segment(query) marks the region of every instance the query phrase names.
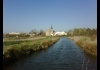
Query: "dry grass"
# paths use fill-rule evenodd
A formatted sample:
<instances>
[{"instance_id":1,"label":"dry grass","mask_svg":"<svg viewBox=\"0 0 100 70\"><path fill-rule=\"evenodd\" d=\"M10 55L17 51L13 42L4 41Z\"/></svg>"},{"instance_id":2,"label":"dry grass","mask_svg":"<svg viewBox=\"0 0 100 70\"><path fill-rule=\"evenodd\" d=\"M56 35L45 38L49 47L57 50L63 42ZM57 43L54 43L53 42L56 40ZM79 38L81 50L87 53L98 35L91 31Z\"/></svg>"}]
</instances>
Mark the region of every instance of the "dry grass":
<instances>
[{"instance_id":1,"label":"dry grass","mask_svg":"<svg viewBox=\"0 0 100 70\"><path fill-rule=\"evenodd\" d=\"M91 41L96 41L97 40L97 36L95 35L91 36L90 37Z\"/></svg>"},{"instance_id":2,"label":"dry grass","mask_svg":"<svg viewBox=\"0 0 100 70\"><path fill-rule=\"evenodd\" d=\"M97 40L96 36L85 37L83 36L77 36L73 37L68 37L72 40L79 46L86 52L90 54L98 56L97 55Z\"/></svg>"}]
</instances>

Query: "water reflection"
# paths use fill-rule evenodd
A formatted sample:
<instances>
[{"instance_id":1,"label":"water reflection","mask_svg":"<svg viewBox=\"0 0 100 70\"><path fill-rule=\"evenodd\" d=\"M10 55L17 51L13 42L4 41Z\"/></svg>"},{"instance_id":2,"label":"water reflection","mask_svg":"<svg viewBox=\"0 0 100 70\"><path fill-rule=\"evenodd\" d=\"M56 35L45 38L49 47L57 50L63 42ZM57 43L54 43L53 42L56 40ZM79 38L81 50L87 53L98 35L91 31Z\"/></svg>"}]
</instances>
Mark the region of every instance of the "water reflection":
<instances>
[{"instance_id":1,"label":"water reflection","mask_svg":"<svg viewBox=\"0 0 100 70\"><path fill-rule=\"evenodd\" d=\"M94 56L85 52L84 51L84 55L89 59L93 61L97 62L97 56Z\"/></svg>"}]
</instances>

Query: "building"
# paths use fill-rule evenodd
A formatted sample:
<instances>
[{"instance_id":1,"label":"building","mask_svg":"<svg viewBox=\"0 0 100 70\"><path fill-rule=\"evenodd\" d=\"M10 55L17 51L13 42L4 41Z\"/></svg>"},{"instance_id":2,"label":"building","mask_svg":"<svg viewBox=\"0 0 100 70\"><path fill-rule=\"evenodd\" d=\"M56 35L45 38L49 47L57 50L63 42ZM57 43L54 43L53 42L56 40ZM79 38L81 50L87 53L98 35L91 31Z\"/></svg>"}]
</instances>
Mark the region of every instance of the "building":
<instances>
[{"instance_id":1,"label":"building","mask_svg":"<svg viewBox=\"0 0 100 70\"><path fill-rule=\"evenodd\" d=\"M45 33L46 33L46 36L52 36L63 35L67 35L67 33L63 31L61 32L55 32L52 27L51 25L51 29L47 29Z\"/></svg>"},{"instance_id":2,"label":"building","mask_svg":"<svg viewBox=\"0 0 100 70\"><path fill-rule=\"evenodd\" d=\"M10 33L8 34L10 35L19 35L21 33L12 32Z\"/></svg>"},{"instance_id":3,"label":"building","mask_svg":"<svg viewBox=\"0 0 100 70\"><path fill-rule=\"evenodd\" d=\"M53 32L53 29L51 24L51 29L47 29L45 33L47 37L48 36L52 36L50 35L53 34L54 30Z\"/></svg>"},{"instance_id":4,"label":"building","mask_svg":"<svg viewBox=\"0 0 100 70\"><path fill-rule=\"evenodd\" d=\"M67 33L63 31L61 32L55 32L54 36L55 34L55 36L58 35L67 35Z\"/></svg>"}]
</instances>

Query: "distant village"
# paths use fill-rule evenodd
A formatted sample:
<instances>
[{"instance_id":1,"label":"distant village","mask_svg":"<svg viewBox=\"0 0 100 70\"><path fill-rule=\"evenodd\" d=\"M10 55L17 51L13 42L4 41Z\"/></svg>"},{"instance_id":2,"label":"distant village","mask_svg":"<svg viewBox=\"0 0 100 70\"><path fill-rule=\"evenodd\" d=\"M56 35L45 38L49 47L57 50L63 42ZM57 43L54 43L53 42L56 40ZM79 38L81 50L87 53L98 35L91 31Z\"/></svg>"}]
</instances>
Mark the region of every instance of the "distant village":
<instances>
[{"instance_id":1,"label":"distant village","mask_svg":"<svg viewBox=\"0 0 100 70\"><path fill-rule=\"evenodd\" d=\"M95 28L90 29L92 28L76 28L66 31L68 32L63 31L59 32L61 31L55 31L52 26L51 24L51 27L45 30L46 31L40 30L39 31L35 29L32 30L28 33L24 33L14 32L3 34L3 37L28 37L41 36L68 36L66 37L71 36L88 36L97 35L97 29Z\"/></svg>"},{"instance_id":2,"label":"distant village","mask_svg":"<svg viewBox=\"0 0 100 70\"><path fill-rule=\"evenodd\" d=\"M51 28L44 30L46 31L40 30L40 32L37 32L33 30L31 32L27 33L23 33L13 32L7 34L9 35L13 36L11 35L16 35L16 37L21 36L19 35L24 35L31 36L31 37L40 35L45 36L54 36L63 35L67 35L67 33L63 31L61 32L57 32L59 31L55 32L55 29L54 31L52 26L51 24Z\"/></svg>"}]
</instances>

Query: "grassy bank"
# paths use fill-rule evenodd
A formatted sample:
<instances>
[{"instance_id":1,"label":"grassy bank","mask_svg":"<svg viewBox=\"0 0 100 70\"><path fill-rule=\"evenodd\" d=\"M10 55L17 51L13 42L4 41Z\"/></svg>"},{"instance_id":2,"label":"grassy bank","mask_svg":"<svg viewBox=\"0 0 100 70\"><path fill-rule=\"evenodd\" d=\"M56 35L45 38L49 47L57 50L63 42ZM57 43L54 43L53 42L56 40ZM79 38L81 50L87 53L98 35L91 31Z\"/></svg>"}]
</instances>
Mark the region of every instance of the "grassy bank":
<instances>
[{"instance_id":1,"label":"grassy bank","mask_svg":"<svg viewBox=\"0 0 100 70\"><path fill-rule=\"evenodd\" d=\"M74 41L74 42L86 52L92 55L98 56L97 55L97 36L87 36L89 37L85 36L75 36L73 37L69 37L70 39Z\"/></svg>"},{"instance_id":2,"label":"grassy bank","mask_svg":"<svg viewBox=\"0 0 100 70\"><path fill-rule=\"evenodd\" d=\"M45 38L41 39L35 40L19 41L10 41L4 42L3 51L3 60L4 66L20 58L21 57L25 56L39 50L46 49L52 45L57 41L59 40L59 37L47 37L44 39Z\"/></svg>"},{"instance_id":3,"label":"grassy bank","mask_svg":"<svg viewBox=\"0 0 100 70\"><path fill-rule=\"evenodd\" d=\"M47 38L46 36L41 36L43 37L38 36L40 37L17 37L19 38L15 37L9 37L3 38L3 42L8 41L22 41L31 40L35 40Z\"/></svg>"}]
</instances>

